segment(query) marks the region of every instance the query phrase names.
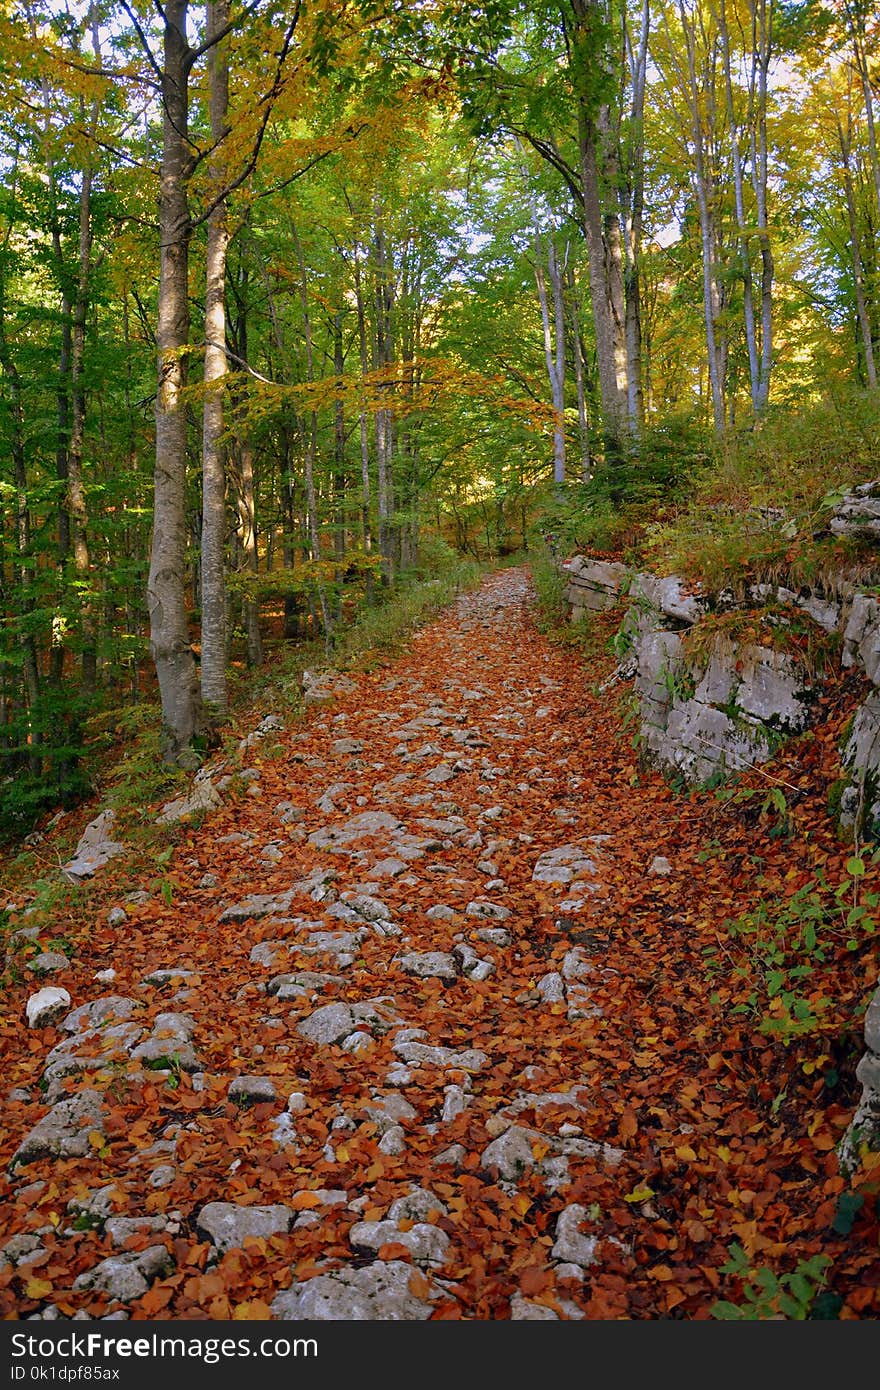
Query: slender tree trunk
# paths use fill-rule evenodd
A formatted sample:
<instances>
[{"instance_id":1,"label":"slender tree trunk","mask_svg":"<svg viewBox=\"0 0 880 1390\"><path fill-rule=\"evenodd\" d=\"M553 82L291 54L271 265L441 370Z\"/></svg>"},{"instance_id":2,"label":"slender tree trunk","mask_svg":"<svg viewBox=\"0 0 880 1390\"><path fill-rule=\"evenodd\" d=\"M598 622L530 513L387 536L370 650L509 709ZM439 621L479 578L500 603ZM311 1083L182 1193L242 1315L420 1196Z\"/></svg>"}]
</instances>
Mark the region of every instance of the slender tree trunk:
<instances>
[{"instance_id":1,"label":"slender tree trunk","mask_svg":"<svg viewBox=\"0 0 880 1390\"><path fill-rule=\"evenodd\" d=\"M865 279L859 241L859 231L851 168L851 128L845 131L838 112L837 127L841 156L843 184L850 232L850 253L853 272L855 301L868 386L875 389L878 383L870 319L865 291Z\"/></svg>"},{"instance_id":2,"label":"slender tree trunk","mask_svg":"<svg viewBox=\"0 0 880 1390\"><path fill-rule=\"evenodd\" d=\"M361 398L359 409L359 424L361 479L361 541L365 554L372 553L371 489L369 438L368 421L365 403ZM362 396L369 367L367 330L359 252L356 245L354 255L354 275ZM374 599L374 584L372 570L367 569L366 594L367 602L371 604Z\"/></svg>"},{"instance_id":3,"label":"slender tree trunk","mask_svg":"<svg viewBox=\"0 0 880 1390\"><path fill-rule=\"evenodd\" d=\"M770 0L751 0L752 18L753 80L751 84L753 112L751 122L751 162L758 226L758 242L761 259L761 359L758 404L759 412L768 404L773 363L773 288L775 268L769 232L768 203L767 89L771 50Z\"/></svg>"},{"instance_id":4,"label":"slender tree trunk","mask_svg":"<svg viewBox=\"0 0 880 1390\"><path fill-rule=\"evenodd\" d=\"M585 483L589 482L592 475L592 463L589 421L587 408L586 367L580 324L579 292L573 269L570 266L567 277L573 345L573 358L576 388L580 452L581 480Z\"/></svg>"},{"instance_id":5,"label":"slender tree trunk","mask_svg":"<svg viewBox=\"0 0 880 1390\"><path fill-rule=\"evenodd\" d=\"M730 140L736 217L738 234L737 239L743 287L743 313L747 347L752 407L756 414L761 410L761 384L753 293L752 269L745 213L743 167L734 102L730 40L725 0L721 0L719 22L725 85L728 131Z\"/></svg>"},{"instance_id":6,"label":"slender tree trunk","mask_svg":"<svg viewBox=\"0 0 880 1390\"><path fill-rule=\"evenodd\" d=\"M557 487L564 485L566 463L564 421L564 319L562 299L562 272L553 242L548 243L547 257L552 296L552 324L550 302L542 262L543 250L537 228L534 239L535 254L534 274L538 291L543 330L545 362L550 385L554 416L553 438L554 454L554 482Z\"/></svg>"},{"instance_id":7,"label":"slender tree trunk","mask_svg":"<svg viewBox=\"0 0 880 1390\"><path fill-rule=\"evenodd\" d=\"M8 384L11 425L10 447L12 458L15 493L15 525L18 637L27 710L28 746L28 765L32 776L39 776L42 770L41 746L43 741L39 709L41 696L39 668L36 641L28 620L34 608L33 589L33 563L31 555L31 531L24 427L25 411L21 377L11 351L6 332L5 298L0 276L0 366Z\"/></svg>"},{"instance_id":8,"label":"slender tree trunk","mask_svg":"<svg viewBox=\"0 0 880 1390\"><path fill-rule=\"evenodd\" d=\"M219 196L226 183L226 166L221 151L227 133L229 82L224 43L215 42L208 55L211 141L214 149L210 170L211 197L220 199L208 216L205 285L205 336L202 474L201 583L201 698L219 720L227 711L227 602L225 568L226 519L226 482L223 390L228 367L226 349L226 267L229 236L226 199ZM210 41L225 29L229 15L229 0L209 0L207 7L207 36Z\"/></svg>"},{"instance_id":9,"label":"slender tree trunk","mask_svg":"<svg viewBox=\"0 0 880 1390\"><path fill-rule=\"evenodd\" d=\"M375 428L377 467L377 497L379 544L382 561L382 577L385 584L393 582L395 567L393 524L394 505L392 414L390 409L383 406L375 412ZM393 361L390 315L392 299L392 291L388 275L384 234L378 225L374 234L375 295L376 309L375 340L375 366L379 372L385 372ZM383 396L391 387L391 381L385 381L378 388Z\"/></svg>"},{"instance_id":10,"label":"slender tree trunk","mask_svg":"<svg viewBox=\"0 0 880 1390\"><path fill-rule=\"evenodd\" d=\"M679 0L679 10L687 55L688 101L690 113L694 166L693 172L698 205L702 248L703 295L708 364L714 423L717 432L723 432L725 421L724 383L722 364L722 351L718 336L718 313L719 309L715 271L715 229L706 161L705 144L696 67L696 34L694 22L688 19L683 3Z\"/></svg>"},{"instance_id":11,"label":"slender tree trunk","mask_svg":"<svg viewBox=\"0 0 880 1390\"><path fill-rule=\"evenodd\" d=\"M156 454L154 478L154 524L147 592L150 617L150 646L157 673L161 701L164 738L163 755L167 761L192 761L187 751L202 725L198 682L188 628L185 594L186 570L186 413L181 394L186 380L185 351L189 343L188 256L191 227L187 194L191 157L188 136L188 84L190 52L185 36L188 0L166 0L164 11L164 65L162 77L163 137L159 206L160 252L157 341L158 353L158 385L156 405Z\"/></svg>"},{"instance_id":12,"label":"slender tree trunk","mask_svg":"<svg viewBox=\"0 0 880 1390\"><path fill-rule=\"evenodd\" d=\"M79 267L72 330L71 367L72 420L68 458L68 503L72 526L73 558L80 594L80 616L82 676L84 694L91 695L95 692L97 676L97 632L88 537L88 517L83 473L86 403L83 375L91 266L92 234L91 207L92 171L88 164L83 171L80 204L79 247Z\"/></svg>"},{"instance_id":13,"label":"slender tree trunk","mask_svg":"<svg viewBox=\"0 0 880 1390\"><path fill-rule=\"evenodd\" d=\"M317 448L317 413L310 411L308 425L304 430L304 477L307 509L306 522L309 554L317 565L321 559L317 498L314 471ZM311 383L315 380L313 342L306 265L300 240L295 228L291 222L300 274L300 299L302 308L307 368L307 381ZM320 577L316 581L325 640L325 646L329 655L332 640L333 624L325 586Z\"/></svg>"}]
</instances>

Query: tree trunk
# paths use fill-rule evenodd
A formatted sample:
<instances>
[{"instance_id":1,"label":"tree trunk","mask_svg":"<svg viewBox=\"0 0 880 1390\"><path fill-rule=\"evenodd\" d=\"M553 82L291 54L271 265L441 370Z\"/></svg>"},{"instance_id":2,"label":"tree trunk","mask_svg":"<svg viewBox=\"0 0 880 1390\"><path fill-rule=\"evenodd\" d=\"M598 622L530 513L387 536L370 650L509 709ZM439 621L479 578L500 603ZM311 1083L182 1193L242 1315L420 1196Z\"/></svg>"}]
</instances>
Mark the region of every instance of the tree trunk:
<instances>
[{"instance_id":1,"label":"tree trunk","mask_svg":"<svg viewBox=\"0 0 880 1390\"><path fill-rule=\"evenodd\" d=\"M219 200L208 216L205 285L205 336L202 477L201 577L201 698L215 717L222 719L227 709L227 601L225 571L226 512L226 484L223 389L228 367L226 349L226 269L228 238L226 198L220 197L226 181L226 167L221 152L227 129L229 82L224 43L215 42L209 52L208 63L211 142L214 150L210 168L210 196ZM207 39L212 39L226 28L229 15L229 0L209 0L207 7Z\"/></svg>"},{"instance_id":2,"label":"tree trunk","mask_svg":"<svg viewBox=\"0 0 880 1390\"><path fill-rule=\"evenodd\" d=\"M185 351L189 343L188 256L191 227L186 190L192 163L188 140L188 85L190 53L185 34L188 0L166 0L164 11L164 66L162 75L163 137L159 206L160 252L157 341L158 353L158 384L156 404L156 448L154 478L154 522L147 592L150 617L150 647L157 674L161 700L164 740L163 755L166 761L191 761L186 752L201 729L201 710L194 656L190 641L185 600L186 536L185 488L186 476L186 412L180 395L186 380Z\"/></svg>"},{"instance_id":3,"label":"tree trunk","mask_svg":"<svg viewBox=\"0 0 880 1390\"><path fill-rule=\"evenodd\" d=\"M870 320L865 291L865 280L859 242L859 230L851 170L851 129L844 130L838 113L837 125L841 156L843 182L850 234L850 250L853 273L857 321L859 326L867 383L874 390L878 382Z\"/></svg>"},{"instance_id":4,"label":"tree trunk","mask_svg":"<svg viewBox=\"0 0 880 1390\"><path fill-rule=\"evenodd\" d=\"M751 0L752 20L753 76L751 87L752 112L751 129L751 161L758 225L758 241L761 258L761 359L758 400L758 411L763 410L768 403L773 362L773 285L775 269L768 224L768 159L766 119L768 73L771 55L771 39L767 0Z\"/></svg>"},{"instance_id":5,"label":"tree trunk","mask_svg":"<svg viewBox=\"0 0 880 1390\"><path fill-rule=\"evenodd\" d=\"M722 48L728 128L731 150L735 208L738 234L737 239L743 287L743 314L748 356L751 398L753 410L757 414L761 408L761 375L759 366L750 251L745 216L743 168L734 102L730 40L725 0L721 0L718 22Z\"/></svg>"},{"instance_id":6,"label":"tree trunk","mask_svg":"<svg viewBox=\"0 0 880 1390\"><path fill-rule=\"evenodd\" d=\"M721 434L725 425L724 379L721 361L722 355L717 329L719 308L715 272L715 231L706 164L705 144L696 67L696 39L695 22L688 20L683 3L679 0L679 10L687 54L688 102L690 112L694 165L693 171L701 231L704 313L709 377L715 430Z\"/></svg>"}]
</instances>

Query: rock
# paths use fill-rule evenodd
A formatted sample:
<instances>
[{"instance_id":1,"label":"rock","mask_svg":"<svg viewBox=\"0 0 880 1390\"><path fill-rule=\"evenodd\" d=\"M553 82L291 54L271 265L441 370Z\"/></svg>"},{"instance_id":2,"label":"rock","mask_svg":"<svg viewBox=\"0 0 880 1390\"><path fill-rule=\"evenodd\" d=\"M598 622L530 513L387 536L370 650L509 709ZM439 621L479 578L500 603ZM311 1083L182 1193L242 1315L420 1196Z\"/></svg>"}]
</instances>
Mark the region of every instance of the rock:
<instances>
[{"instance_id":1,"label":"rock","mask_svg":"<svg viewBox=\"0 0 880 1390\"><path fill-rule=\"evenodd\" d=\"M459 1168L463 1165L467 1156L467 1151L461 1144L455 1143L448 1146L438 1153L432 1160L432 1165L437 1167L448 1166Z\"/></svg>"},{"instance_id":2,"label":"rock","mask_svg":"<svg viewBox=\"0 0 880 1390\"><path fill-rule=\"evenodd\" d=\"M156 820L156 824L165 825L179 822L185 819L210 813L222 804L222 797L209 776L194 782L192 788L188 794L164 804Z\"/></svg>"},{"instance_id":3,"label":"rock","mask_svg":"<svg viewBox=\"0 0 880 1390\"><path fill-rule=\"evenodd\" d=\"M163 1164L157 1166L151 1173L148 1179L148 1185L155 1189L163 1189L172 1185L176 1177L176 1170L171 1164Z\"/></svg>"},{"instance_id":4,"label":"rock","mask_svg":"<svg viewBox=\"0 0 880 1390\"><path fill-rule=\"evenodd\" d=\"M64 1031L74 1033L103 1026L110 1021L121 1022L130 1019L142 1006L137 1000L124 996L109 995L84 1004L73 1010L63 1021L61 1026Z\"/></svg>"},{"instance_id":5,"label":"rock","mask_svg":"<svg viewBox=\"0 0 880 1390\"><path fill-rule=\"evenodd\" d=\"M681 579L676 576L659 577L648 573L638 573L632 577L628 595L638 603L640 599L656 609L666 617L688 625L695 623L706 610L706 604L693 594L685 592Z\"/></svg>"},{"instance_id":6,"label":"rock","mask_svg":"<svg viewBox=\"0 0 880 1390\"><path fill-rule=\"evenodd\" d=\"M430 920L443 920L448 921L455 920L457 916L456 912L452 908L442 904L436 904L427 910L425 915Z\"/></svg>"},{"instance_id":7,"label":"rock","mask_svg":"<svg viewBox=\"0 0 880 1390\"><path fill-rule=\"evenodd\" d=\"M590 877L597 873L596 863L578 845L568 844L557 849L546 852L539 857L532 874L532 881L542 883L566 885L585 876Z\"/></svg>"},{"instance_id":8,"label":"rock","mask_svg":"<svg viewBox=\"0 0 880 1390\"><path fill-rule=\"evenodd\" d=\"M395 817L385 812L373 812L361 812L349 819L343 826L325 827L312 833L308 838L309 843L318 848L334 849L343 847L361 840L389 834L402 829L402 823Z\"/></svg>"},{"instance_id":9,"label":"rock","mask_svg":"<svg viewBox=\"0 0 880 1390\"><path fill-rule=\"evenodd\" d=\"M627 568L618 562L594 561L582 556L574 556L562 566L567 581L563 593L565 599L573 608L572 618L576 621L586 612L599 612L614 606L620 599L622 590L627 578Z\"/></svg>"},{"instance_id":10,"label":"rock","mask_svg":"<svg viewBox=\"0 0 880 1390\"><path fill-rule=\"evenodd\" d=\"M536 989L546 1004L565 1003L565 985L560 972L549 972L538 981Z\"/></svg>"},{"instance_id":11,"label":"rock","mask_svg":"<svg viewBox=\"0 0 880 1390\"><path fill-rule=\"evenodd\" d=\"M450 1123L467 1108L467 1099L462 1088L457 1085L451 1085L444 1088L444 1101L441 1118L444 1123Z\"/></svg>"},{"instance_id":12,"label":"rock","mask_svg":"<svg viewBox=\"0 0 880 1390\"><path fill-rule=\"evenodd\" d=\"M391 1156L398 1156L406 1150L406 1138L402 1126L394 1125L385 1132L377 1146L382 1153Z\"/></svg>"},{"instance_id":13,"label":"rock","mask_svg":"<svg viewBox=\"0 0 880 1390\"><path fill-rule=\"evenodd\" d=\"M24 1232L10 1238L0 1250L0 1272L12 1267L28 1263L43 1250L42 1242L40 1236L35 1233Z\"/></svg>"},{"instance_id":14,"label":"rock","mask_svg":"<svg viewBox=\"0 0 880 1390\"><path fill-rule=\"evenodd\" d=\"M272 1134L273 1142L281 1148L296 1147L298 1138L293 1120L289 1112L283 1112L272 1121Z\"/></svg>"},{"instance_id":15,"label":"rock","mask_svg":"<svg viewBox=\"0 0 880 1390\"><path fill-rule=\"evenodd\" d=\"M349 1034L355 1031L355 1021L350 1007L343 1003L327 1004L316 1010L308 1017L297 1024L297 1032L307 1040L318 1044L329 1045L339 1042Z\"/></svg>"},{"instance_id":16,"label":"rock","mask_svg":"<svg viewBox=\"0 0 880 1390\"><path fill-rule=\"evenodd\" d=\"M112 1299L129 1303L143 1296L156 1278L169 1274L173 1267L172 1257L163 1245L155 1245L138 1252L129 1252L107 1258L75 1279L73 1288L105 1292Z\"/></svg>"},{"instance_id":17,"label":"rock","mask_svg":"<svg viewBox=\"0 0 880 1390\"><path fill-rule=\"evenodd\" d=\"M502 948L509 947L512 943L512 939L509 932L503 928L497 928L485 927L476 929L475 935L479 940Z\"/></svg>"},{"instance_id":18,"label":"rock","mask_svg":"<svg viewBox=\"0 0 880 1390\"><path fill-rule=\"evenodd\" d=\"M856 1069L856 1076L862 1087L858 1106L838 1148L838 1162L844 1177L850 1177L858 1167L864 1155L880 1152L880 987L872 998L865 1016L864 1033L866 1049Z\"/></svg>"},{"instance_id":19,"label":"rock","mask_svg":"<svg viewBox=\"0 0 880 1390\"><path fill-rule=\"evenodd\" d=\"M306 819L306 813L305 809L290 801L280 801L273 809L276 816L285 824L299 824Z\"/></svg>"},{"instance_id":20,"label":"rock","mask_svg":"<svg viewBox=\"0 0 880 1390\"><path fill-rule=\"evenodd\" d=\"M417 1111L405 1098L398 1093L392 1093L364 1106L363 1111L376 1125L380 1134L385 1132L394 1125L398 1125L401 1120L412 1120L417 1118Z\"/></svg>"},{"instance_id":21,"label":"rock","mask_svg":"<svg viewBox=\"0 0 880 1390\"><path fill-rule=\"evenodd\" d=\"M116 906L111 908L107 915L107 924L112 928L116 928L122 926L128 918L124 908L120 906Z\"/></svg>"},{"instance_id":22,"label":"rock","mask_svg":"<svg viewBox=\"0 0 880 1390\"><path fill-rule=\"evenodd\" d=\"M42 952L28 962L28 969L36 974L46 974L69 968L70 962L67 956L59 952Z\"/></svg>"},{"instance_id":23,"label":"rock","mask_svg":"<svg viewBox=\"0 0 880 1390\"><path fill-rule=\"evenodd\" d=\"M526 1299L518 1290L512 1297L510 1303L510 1320L559 1320L559 1315L551 1308Z\"/></svg>"},{"instance_id":24,"label":"rock","mask_svg":"<svg viewBox=\"0 0 880 1390\"><path fill-rule=\"evenodd\" d=\"M348 755L355 755L360 754L363 750L363 744L362 740L347 737L336 740L332 745L332 753L337 756Z\"/></svg>"},{"instance_id":25,"label":"rock","mask_svg":"<svg viewBox=\"0 0 880 1390\"><path fill-rule=\"evenodd\" d=\"M859 832L873 835L880 830L880 693L872 693L857 710L841 754L841 763L848 780L841 796L839 818L840 826L850 830L859 820Z\"/></svg>"},{"instance_id":26,"label":"rock","mask_svg":"<svg viewBox=\"0 0 880 1390\"><path fill-rule=\"evenodd\" d=\"M407 973L420 978L438 978L450 981L457 980L458 974L455 959L451 954L440 952L428 952L426 953L412 953L397 958L397 964Z\"/></svg>"},{"instance_id":27,"label":"rock","mask_svg":"<svg viewBox=\"0 0 880 1390\"><path fill-rule=\"evenodd\" d=\"M150 972L141 982L142 986L151 984L158 985L168 984L174 981L183 981L190 978L194 972L188 969L180 967L159 968Z\"/></svg>"},{"instance_id":28,"label":"rock","mask_svg":"<svg viewBox=\"0 0 880 1390\"><path fill-rule=\"evenodd\" d=\"M115 812L109 809L102 812L89 823L79 841L73 858L62 866L62 874L70 883L77 883L91 876L113 858L125 852L125 846L110 837L110 829L115 819Z\"/></svg>"},{"instance_id":29,"label":"rock","mask_svg":"<svg viewBox=\"0 0 880 1390\"><path fill-rule=\"evenodd\" d=\"M265 894L251 894L239 902L228 905L221 914L219 921L240 921L267 916L282 916L289 911L295 893L294 889L276 895Z\"/></svg>"},{"instance_id":30,"label":"rock","mask_svg":"<svg viewBox=\"0 0 880 1390\"><path fill-rule=\"evenodd\" d=\"M575 947L566 952L562 966L562 975L565 981L580 980L592 974L594 969L592 965L588 954L583 947Z\"/></svg>"},{"instance_id":31,"label":"rock","mask_svg":"<svg viewBox=\"0 0 880 1390\"><path fill-rule=\"evenodd\" d=\"M306 705L325 703L334 700L337 696L355 693L357 689L355 682L341 673L328 670L319 671L305 670L302 677L302 688L303 700Z\"/></svg>"},{"instance_id":32,"label":"rock","mask_svg":"<svg viewBox=\"0 0 880 1390\"><path fill-rule=\"evenodd\" d=\"M47 987L28 997L26 1005L26 1013L28 1024L31 1028L43 1027L53 1022L70 1007L71 997L67 990L59 987Z\"/></svg>"},{"instance_id":33,"label":"rock","mask_svg":"<svg viewBox=\"0 0 880 1390\"><path fill-rule=\"evenodd\" d=\"M425 780L434 784L443 784L453 779L456 774L454 769L447 764L441 763L425 775Z\"/></svg>"},{"instance_id":34,"label":"rock","mask_svg":"<svg viewBox=\"0 0 880 1390\"><path fill-rule=\"evenodd\" d=\"M233 1248L242 1247L247 1237L264 1238L277 1234L286 1234L290 1229L295 1213L287 1207L279 1204L259 1206L240 1206L234 1203L222 1202L212 1202L202 1208L196 1218L196 1230L199 1237L210 1241L222 1254Z\"/></svg>"},{"instance_id":35,"label":"rock","mask_svg":"<svg viewBox=\"0 0 880 1390\"><path fill-rule=\"evenodd\" d=\"M269 1077L244 1074L233 1080L228 1090L228 1098L234 1102L252 1104L274 1102L276 1098L276 1092L275 1085Z\"/></svg>"},{"instance_id":36,"label":"rock","mask_svg":"<svg viewBox=\"0 0 880 1390\"><path fill-rule=\"evenodd\" d=\"M496 1168L500 1179L511 1182L517 1182L530 1170L535 1166L531 1134L527 1131L511 1125L484 1149L481 1155L481 1164L487 1168Z\"/></svg>"},{"instance_id":37,"label":"rock","mask_svg":"<svg viewBox=\"0 0 880 1390\"><path fill-rule=\"evenodd\" d=\"M511 915L510 910L502 905L486 900L473 900L467 904L465 911L467 916L479 918L502 921L507 920Z\"/></svg>"},{"instance_id":38,"label":"rock","mask_svg":"<svg viewBox=\"0 0 880 1390\"><path fill-rule=\"evenodd\" d=\"M114 1200L120 1198L120 1193L112 1183L91 1192L85 1197L75 1197L70 1199L67 1204L67 1212L76 1217L86 1217L94 1222L103 1224L108 1217L112 1216Z\"/></svg>"},{"instance_id":39,"label":"rock","mask_svg":"<svg viewBox=\"0 0 880 1390\"><path fill-rule=\"evenodd\" d=\"M449 1246L449 1236L435 1225L417 1222L407 1230L399 1230L397 1220L390 1219L372 1222L357 1222L349 1230L349 1240L356 1249L377 1251L384 1245L392 1243L403 1245L410 1253L414 1262L419 1265L439 1267L445 1263Z\"/></svg>"},{"instance_id":40,"label":"rock","mask_svg":"<svg viewBox=\"0 0 880 1390\"><path fill-rule=\"evenodd\" d=\"M357 1029L342 1040L341 1047L344 1052L354 1055L362 1055L373 1047L374 1041L371 1034Z\"/></svg>"},{"instance_id":41,"label":"rock","mask_svg":"<svg viewBox=\"0 0 880 1390\"><path fill-rule=\"evenodd\" d=\"M10 1169L42 1157L72 1158L84 1156L92 1151L91 1135L104 1136L105 1111L100 1093L93 1089L86 1089L67 1099L58 1102L38 1123L21 1142L10 1163Z\"/></svg>"},{"instance_id":42,"label":"rock","mask_svg":"<svg viewBox=\"0 0 880 1390\"><path fill-rule=\"evenodd\" d=\"M443 1046L432 1047L415 1041L395 1041L392 1048L404 1061L413 1064L425 1064L477 1073L489 1063L488 1055L477 1049L466 1049L459 1051Z\"/></svg>"},{"instance_id":43,"label":"rock","mask_svg":"<svg viewBox=\"0 0 880 1390\"><path fill-rule=\"evenodd\" d=\"M280 1320L310 1321L315 1320L373 1320L378 1321L425 1320L430 1318L433 1304L443 1291L431 1289L424 1297L417 1297L410 1289L413 1273L412 1264L400 1261L377 1261L361 1268L345 1267L329 1273L321 1273L306 1281L294 1281L291 1287L276 1296L271 1305L273 1316Z\"/></svg>"},{"instance_id":44,"label":"rock","mask_svg":"<svg viewBox=\"0 0 880 1390\"><path fill-rule=\"evenodd\" d=\"M391 855L375 863L370 870L370 876L374 878L391 878L396 877L405 872L408 867L406 862Z\"/></svg>"},{"instance_id":45,"label":"rock","mask_svg":"<svg viewBox=\"0 0 880 1390\"><path fill-rule=\"evenodd\" d=\"M839 535L850 535L861 539L876 540L880 533L880 485L876 480L858 486L846 494L834 506L830 521L830 528L833 533Z\"/></svg>"},{"instance_id":46,"label":"rock","mask_svg":"<svg viewBox=\"0 0 880 1390\"><path fill-rule=\"evenodd\" d=\"M118 1247L123 1246L131 1236L143 1233L155 1233L164 1229L165 1221L163 1217L146 1215L133 1217L114 1216L110 1215L104 1223L105 1234L109 1235L114 1245Z\"/></svg>"},{"instance_id":47,"label":"rock","mask_svg":"<svg viewBox=\"0 0 880 1390\"><path fill-rule=\"evenodd\" d=\"M238 745L239 753L244 753L256 744L262 741L272 732L281 732L284 728L284 721L277 715L270 713L264 717L252 732L241 740Z\"/></svg>"},{"instance_id":48,"label":"rock","mask_svg":"<svg viewBox=\"0 0 880 1390\"><path fill-rule=\"evenodd\" d=\"M880 684L880 601L875 597L857 592L853 598L846 627L844 631L844 646L841 663L845 668L860 664L873 684Z\"/></svg>"},{"instance_id":49,"label":"rock","mask_svg":"<svg viewBox=\"0 0 880 1390\"><path fill-rule=\"evenodd\" d=\"M448 1214L446 1206L435 1194L424 1188L414 1187L406 1194L393 1202L388 1211L388 1219L396 1223L403 1220L415 1222L428 1222L430 1217L434 1213L444 1216Z\"/></svg>"},{"instance_id":50,"label":"rock","mask_svg":"<svg viewBox=\"0 0 880 1390\"><path fill-rule=\"evenodd\" d=\"M556 1229L556 1238L550 1254L554 1259L575 1265L583 1269L588 1267L595 1262L598 1237L584 1235L579 1228L588 1218L588 1211L583 1205L573 1204L563 1209L557 1220Z\"/></svg>"},{"instance_id":51,"label":"rock","mask_svg":"<svg viewBox=\"0 0 880 1390\"><path fill-rule=\"evenodd\" d=\"M661 856L655 856L652 861L648 869L649 875L660 876L666 876L672 873L672 866L668 858Z\"/></svg>"},{"instance_id":52,"label":"rock","mask_svg":"<svg viewBox=\"0 0 880 1390\"><path fill-rule=\"evenodd\" d=\"M105 984L111 984L116 978L116 972L114 968L110 967L107 969L95 972L94 979L100 983Z\"/></svg>"}]
</instances>

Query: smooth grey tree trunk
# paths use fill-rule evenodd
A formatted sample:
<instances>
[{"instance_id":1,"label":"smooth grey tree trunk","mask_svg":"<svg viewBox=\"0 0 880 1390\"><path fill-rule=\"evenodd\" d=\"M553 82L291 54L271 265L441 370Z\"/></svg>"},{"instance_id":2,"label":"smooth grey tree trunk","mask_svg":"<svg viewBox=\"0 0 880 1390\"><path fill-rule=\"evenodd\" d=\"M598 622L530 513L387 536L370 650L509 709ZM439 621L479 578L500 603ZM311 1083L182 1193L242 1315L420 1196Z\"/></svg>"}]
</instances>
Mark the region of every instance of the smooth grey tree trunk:
<instances>
[{"instance_id":1,"label":"smooth grey tree trunk","mask_svg":"<svg viewBox=\"0 0 880 1390\"><path fill-rule=\"evenodd\" d=\"M157 340L158 374L154 484L154 520L147 594L150 619L150 649L158 677L163 723L163 756L167 762L193 762L188 750L202 725L201 703L186 609L186 414L181 394L186 380L185 351L189 344L188 257L191 227L186 186L193 165L188 139L188 86L190 51L186 38L187 0L167 0L164 9L164 57L162 75L163 134L159 203L160 257Z\"/></svg>"},{"instance_id":2,"label":"smooth grey tree trunk","mask_svg":"<svg viewBox=\"0 0 880 1390\"><path fill-rule=\"evenodd\" d=\"M229 82L224 43L215 41L208 54L210 127L213 150L208 181L216 204L208 216L205 282L205 339L202 453L201 604L201 698L212 715L222 719L227 709L227 600L225 566L226 520L226 474L224 441L224 385L228 368L226 348L226 267L229 236L226 199L221 196L227 178L222 146L227 133ZM229 15L228 0L209 0L207 7L207 37L210 42L225 29Z\"/></svg>"}]
</instances>

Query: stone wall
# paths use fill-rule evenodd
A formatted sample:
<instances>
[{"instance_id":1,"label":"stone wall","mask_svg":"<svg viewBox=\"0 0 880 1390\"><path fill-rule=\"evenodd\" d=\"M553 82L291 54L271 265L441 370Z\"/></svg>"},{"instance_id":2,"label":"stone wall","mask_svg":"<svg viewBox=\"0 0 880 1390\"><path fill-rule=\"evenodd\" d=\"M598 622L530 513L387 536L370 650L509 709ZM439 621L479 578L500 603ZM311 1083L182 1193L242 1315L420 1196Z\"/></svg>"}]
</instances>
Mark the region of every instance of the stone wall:
<instances>
[{"instance_id":1,"label":"stone wall","mask_svg":"<svg viewBox=\"0 0 880 1390\"><path fill-rule=\"evenodd\" d=\"M620 605L622 611L621 644L627 652L618 674L633 678L644 747L658 767L696 786L769 759L784 738L802 732L809 724L816 694L815 679L791 652L747 640L737 644L721 633L698 644L688 640L711 608L704 594L688 591L680 579L630 571L621 564L578 556L565 563L565 593L573 620ZM799 610L826 633L841 635L841 667L861 670L874 688L857 710L841 746L840 827L868 838L880 839L880 596L862 591L840 576L825 590L794 590L780 586L754 585L749 593L750 605L781 604ZM855 1074L863 1087L859 1105L839 1148L840 1169L848 1175L858 1167L861 1151L880 1151L880 987L869 1005L864 1026L865 1050ZM880 482L856 489L839 504L830 523L833 533L880 538ZM718 597L714 611L734 605ZM702 651L700 659L691 654L696 644Z\"/></svg>"},{"instance_id":2,"label":"stone wall","mask_svg":"<svg viewBox=\"0 0 880 1390\"><path fill-rule=\"evenodd\" d=\"M656 766L694 786L717 781L752 764L768 761L783 739L808 728L822 675L809 671L790 648L749 639L738 644L720 632L695 644L688 637L710 613L710 604L702 593L689 591L681 579L632 571L620 563L577 556L564 563L565 594L573 620L618 606L622 607L621 642L629 651L620 673L634 678L644 748ZM817 635L838 633L842 644L841 666L861 670L876 688L857 710L841 749L840 825L845 830L880 836L880 597L859 590L842 578L826 591L761 584L751 587L745 609L753 609L757 620L768 604L789 606L817 625ZM714 613L735 607L732 596L720 595L713 604ZM698 645L701 656L688 655Z\"/></svg>"}]
</instances>

